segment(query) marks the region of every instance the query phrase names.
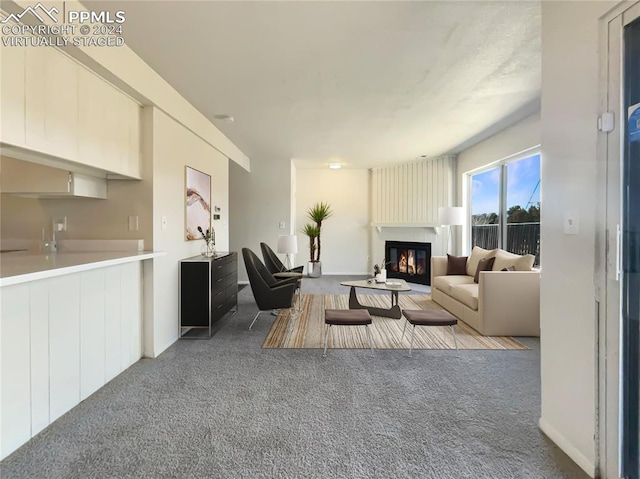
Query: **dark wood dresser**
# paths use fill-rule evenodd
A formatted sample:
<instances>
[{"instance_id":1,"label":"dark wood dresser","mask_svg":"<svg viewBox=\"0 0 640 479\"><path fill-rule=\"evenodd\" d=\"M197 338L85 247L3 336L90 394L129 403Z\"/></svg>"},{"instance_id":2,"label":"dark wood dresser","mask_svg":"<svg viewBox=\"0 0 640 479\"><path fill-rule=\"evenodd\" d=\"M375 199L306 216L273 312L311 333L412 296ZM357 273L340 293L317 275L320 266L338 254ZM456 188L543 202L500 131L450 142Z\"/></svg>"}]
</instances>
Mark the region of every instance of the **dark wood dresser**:
<instances>
[{"instance_id":1,"label":"dark wood dresser","mask_svg":"<svg viewBox=\"0 0 640 479\"><path fill-rule=\"evenodd\" d=\"M196 256L180 260L179 287L180 338L209 338L227 322L237 310L237 252L218 253L213 257Z\"/></svg>"}]
</instances>

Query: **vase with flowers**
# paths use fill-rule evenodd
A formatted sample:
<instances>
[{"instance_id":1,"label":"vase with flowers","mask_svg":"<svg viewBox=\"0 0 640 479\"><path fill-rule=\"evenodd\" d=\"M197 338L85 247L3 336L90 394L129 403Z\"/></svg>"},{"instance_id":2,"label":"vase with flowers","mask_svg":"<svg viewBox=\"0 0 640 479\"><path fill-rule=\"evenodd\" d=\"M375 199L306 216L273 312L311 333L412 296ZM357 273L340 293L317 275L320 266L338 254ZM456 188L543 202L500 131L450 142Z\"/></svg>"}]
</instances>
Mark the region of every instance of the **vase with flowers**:
<instances>
[{"instance_id":1,"label":"vase with flowers","mask_svg":"<svg viewBox=\"0 0 640 479\"><path fill-rule=\"evenodd\" d=\"M381 264L382 265L376 264L374 266L374 278L377 283L382 283L386 282L387 278L387 273L386 266L388 263L385 258L384 258Z\"/></svg>"},{"instance_id":2,"label":"vase with flowers","mask_svg":"<svg viewBox=\"0 0 640 479\"><path fill-rule=\"evenodd\" d=\"M213 257L215 254L215 232L213 227L205 231L199 226L197 228L205 242L201 249L201 254L206 257Z\"/></svg>"}]
</instances>

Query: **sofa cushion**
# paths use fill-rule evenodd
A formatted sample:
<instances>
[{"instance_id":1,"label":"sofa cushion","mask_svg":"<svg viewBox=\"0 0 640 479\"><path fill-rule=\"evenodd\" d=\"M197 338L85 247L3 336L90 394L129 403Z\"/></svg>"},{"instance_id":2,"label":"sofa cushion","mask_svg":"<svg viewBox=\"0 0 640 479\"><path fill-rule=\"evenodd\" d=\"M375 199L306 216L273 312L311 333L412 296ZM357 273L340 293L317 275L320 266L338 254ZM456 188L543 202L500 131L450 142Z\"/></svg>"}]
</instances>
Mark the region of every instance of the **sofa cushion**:
<instances>
[{"instance_id":1,"label":"sofa cushion","mask_svg":"<svg viewBox=\"0 0 640 479\"><path fill-rule=\"evenodd\" d=\"M480 260L474 277L474 282L478 284L479 280L480 272L485 271L491 271L495 261L495 257L489 257Z\"/></svg>"},{"instance_id":2,"label":"sofa cushion","mask_svg":"<svg viewBox=\"0 0 640 479\"><path fill-rule=\"evenodd\" d=\"M450 276L439 276L434 278L434 283L432 286L438 289L444 293L450 295L451 293L451 287L455 285L466 284L473 284L473 277L469 276L455 275Z\"/></svg>"},{"instance_id":3,"label":"sofa cushion","mask_svg":"<svg viewBox=\"0 0 640 479\"><path fill-rule=\"evenodd\" d=\"M477 269L478 263L483 258L495 255L496 250L488 250L481 248L475 245L467 261L466 266L467 275L473 277L475 274Z\"/></svg>"},{"instance_id":4,"label":"sofa cushion","mask_svg":"<svg viewBox=\"0 0 640 479\"><path fill-rule=\"evenodd\" d=\"M460 257L454 256L447 254L447 268L446 275L466 275L466 269L467 257L465 256Z\"/></svg>"},{"instance_id":5,"label":"sofa cushion","mask_svg":"<svg viewBox=\"0 0 640 479\"><path fill-rule=\"evenodd\" d=\"M474 310L478 310L478 303L479 285L474 283L472 284L467 284L455 285L451 287L451 296L465 305Z\"/></svg>"},{"instance_id":6,"label":"sofa cushion","mask_svg":"<svg viewBox=\"0 0 640 479\"><path fill-rule=\"evenodd\" d=\"M535 260L535 256L530 254L524 255L519 255L507 252L501 249L497 249L495 255L495 261L493 267L493 271L500 271L504 268L511 266L513 266L516 271L530 271Z\"/></svg>"}]
</instances>

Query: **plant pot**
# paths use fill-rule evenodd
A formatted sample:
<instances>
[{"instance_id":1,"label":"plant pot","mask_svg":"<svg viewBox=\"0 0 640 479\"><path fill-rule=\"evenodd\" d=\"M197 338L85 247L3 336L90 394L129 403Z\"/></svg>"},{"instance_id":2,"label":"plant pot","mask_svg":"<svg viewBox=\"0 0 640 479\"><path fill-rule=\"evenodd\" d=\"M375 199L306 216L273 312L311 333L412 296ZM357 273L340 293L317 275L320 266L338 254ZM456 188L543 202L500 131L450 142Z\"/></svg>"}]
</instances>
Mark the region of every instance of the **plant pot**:
<instances>
[{"instance_id":1,"label":"plant pot","mask_svg":"<svg viewBox=\"0 0 640 479\"><path fill-rule=\"evenodd\" d=\"M318 278L322 276L322 264L319 260L319 262L308 262L307 267L307 271L308 277L313 278Z\"/></svg>"}]
</instances>

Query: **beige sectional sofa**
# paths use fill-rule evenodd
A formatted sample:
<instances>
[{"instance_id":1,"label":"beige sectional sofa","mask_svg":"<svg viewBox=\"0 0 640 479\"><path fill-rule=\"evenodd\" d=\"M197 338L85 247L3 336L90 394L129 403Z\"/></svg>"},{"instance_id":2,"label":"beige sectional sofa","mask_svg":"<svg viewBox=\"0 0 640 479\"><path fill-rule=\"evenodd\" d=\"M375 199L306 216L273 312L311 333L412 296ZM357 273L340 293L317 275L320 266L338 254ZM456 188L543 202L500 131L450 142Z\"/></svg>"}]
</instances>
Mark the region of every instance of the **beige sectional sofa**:
<instances>
[{"instance_id":1,"label":"beige sectional sofa","mask_svg":"<svg viewBox=\"0 0 640 479\"><path fill-rule=\"evenodd\" d=\"M539 290L540 270L532 268L533 256L529 255L523 256L514 255L503 250L487 250L475 247L466 262L466 274L447 275L448 258L444 256L434 256L431 260L431 296L433 300L480 333L487 336L540 336L540 295ZM474 283L474 277L480 258L496 257L491 271L480 271L478 283ZM515 271L503 271L503 267L515 267Z\"/></svg>"}]
</instances>

